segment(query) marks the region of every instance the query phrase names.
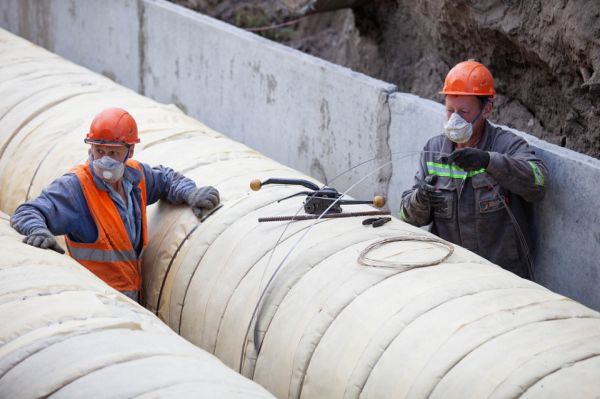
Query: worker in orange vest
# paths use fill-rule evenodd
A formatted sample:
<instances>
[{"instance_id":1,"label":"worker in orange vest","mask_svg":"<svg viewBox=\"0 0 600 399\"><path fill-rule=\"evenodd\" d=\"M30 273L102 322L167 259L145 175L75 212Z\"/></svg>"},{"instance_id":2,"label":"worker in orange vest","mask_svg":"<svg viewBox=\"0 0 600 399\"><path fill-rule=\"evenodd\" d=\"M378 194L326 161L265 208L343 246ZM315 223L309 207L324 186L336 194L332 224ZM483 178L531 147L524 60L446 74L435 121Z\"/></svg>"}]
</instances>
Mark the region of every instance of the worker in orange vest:
<instances>
[{"instance_id":1,"label":"worker in orange vest","mask_svg":"<svg viewBox=\"0 0 600 399\"><path fill-rule=\"evenodd\" d=\"M141 256L148 242L148 234L146 220L146 207L162 199L174 204L188 203L197 215L219 205L219 193L215 188L208 186L197 188L194 182L170 168L162 166L153 167L133 160L135 144L139 142L137 123L128 112L119 108L110 108L102 111L93 120L85 140L90 146L89 159L53 182L37 197L20 205L11 218L11 226L26 237L22 241L33 246L65 253L53 236L65 234L69 255L109 285L138 302L141 285Z\"/></svg>"},{"instance_id":2,"label":"worker in orange vest","mask_svg":"<svg viewBox=\"0 0 600 399\"><path fill-rule=\"evenodd\" d=\"M531 245L527 223L528 204L540 200L544 197L548 173L547 168L524 139L500 127L493 125L486 119L491 115L495 96L494 81L491 73L483 64L470 60L459 63L448 72L441 94L445 95L447 121L444 126L444 133L430 139L424 147L413 187L403 193L400 214L401 219L416 226L423 226L431 223L431 231L442 238L462 246L522 277L532 278L529 249Z\"/></svg>"}]
</instances>

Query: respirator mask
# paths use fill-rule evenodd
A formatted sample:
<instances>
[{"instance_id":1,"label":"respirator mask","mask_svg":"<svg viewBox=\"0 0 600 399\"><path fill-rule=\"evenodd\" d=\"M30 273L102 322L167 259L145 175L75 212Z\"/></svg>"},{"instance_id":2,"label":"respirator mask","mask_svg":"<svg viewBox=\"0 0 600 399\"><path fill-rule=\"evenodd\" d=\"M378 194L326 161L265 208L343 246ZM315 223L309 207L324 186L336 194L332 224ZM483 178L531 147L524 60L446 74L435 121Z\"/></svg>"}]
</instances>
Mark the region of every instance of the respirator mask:
<instances>
[{"instance_id":1,"label":"respirator mask","mask_svg":"<svg viewBox=\"0 0 600 399\"><path fill-rule=\"evenodd\" d=\"M459 115L458 113L454 112L444 125L444 132L447 138L453 142L460 144L468 142L472 136L473 132L473 125L480 117L483 111L483 105L476 117L470 122L468 122Z\"/></svg>"},{"instance_id":2,"label":"respirator mask","mask_svg":"<svg viewBox=\"0 0 600 399\"><path fill-rule=\"evenodd\" d=\"M108 156L104 156L101 158L94 160L90 153L90 160L95 174L99 177L106 182L110 183L114 183L118 181L123 177L125 169L124 161L118 161ZM127 159L127 155L125 159Z\"/></svg>"},{"instance_id":3,"label":"respirator mask","mask_svg":"<svg viewBox=\"0 0 600 399\"><path fill-rule=\"evenodd\" d=\"M444 125L444 133L448 139L455 143L466 143L471 138L473 131L473 125L465 120L457 113L453 113Z\"/></svg>"}]
</instances>

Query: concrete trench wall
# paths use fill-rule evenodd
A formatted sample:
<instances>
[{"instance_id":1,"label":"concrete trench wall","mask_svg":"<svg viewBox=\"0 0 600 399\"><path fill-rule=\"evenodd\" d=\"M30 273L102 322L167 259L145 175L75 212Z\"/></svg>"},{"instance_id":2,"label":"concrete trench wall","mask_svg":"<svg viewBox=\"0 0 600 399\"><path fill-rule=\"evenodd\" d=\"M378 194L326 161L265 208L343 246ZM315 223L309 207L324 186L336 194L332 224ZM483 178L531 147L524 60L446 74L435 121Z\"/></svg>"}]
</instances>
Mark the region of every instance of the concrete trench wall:
<instances>
[{"instance_id":1,"label":"concrete trench wall","mask_svg":"<svg viewBox=\"0 0 600 399\"><path fill-rule=\"evenodd\" d=\"M400 273L396 270L360 266L356 257L370 244L385 238L402 237L408 240L389 244L369 254L373 258L401 262L433 262L449 252L445 248L425 240L433 236L396 219L378 229L363 226L354 218L287 223L258 223L257 217L294 213L301 205L301 197L277 202L297 188L269 186L252 193L247 185L252 177L263 179L276 173L294 177L307 177L260 154L188 117L175 107L159 104L0 30L0 209L11 213L20 202L37 195L44 186L87 155L81 137L96 111L109 105L128 108L139 123L142 142L136 148L136 158L149 164L166 163L202 184L214 185L221 191L223 207L201 224L188 208L160 203L149 208L150 245L144 255L144 286L148 307L184 338L219 357L225 364L258 382L279 398L496 397L594 397L600 389L600 313L512 274L457 246L441 264ZM48 266L44 273L0 279L1 287L18 306L23 283L31 295L45 294L51 301L56 290L51 281L61 280L62 263L79 274L90 275L66 257L22 245L4 221L0 225L0 251L7 256L0 265L0 274L29 264L28 254L35 252L37 262ZM36 361L19 363L18 379L0 380L0 388L16 389L18 382L36 377L36 387L56 383L44 370L49 358L29 356ZM137 312L150 321L152 317L92 278L95 292L80 294L126 304L129 312ZM19 331L29 331L28 314L35 325L47 322L44 316L16 310L13 326ZM99 384L84 378L78 386L90 397L120 386L115 382ZM196 348L184 346L176 352L183 356L203 356ZM138 349L154 350L158 341L140 339ZM223 379L224 385L239 393L236 380ZM91 336L80 347L95 347L100 341ZM110 346L101 352L118 357L121 350ZM52 363L58 374L73 369ZM180 380L188 369L171 373ZM78 297L66 301L77 308ZM14 346L2 345L0 355ZM75 346L64 345L73 354Z\"/></svg>"},{"instance_id":2,"label":"concrete trench wall","mask_svg":"<svg viewBox=\"0 0 600 399\"><path fill-rule=\"evenodd\" d=\"M387 195L390 209L397 213L401 191L412 185L419 151L427 139L441 131L444 113L439 104L397 91L396 87L277 44L229 25L162 0L108 0L103 2L66 0L3 0L0 4L0 26L28 39L158 101L173 104L212 127L276 160L343 190L370 174L350 192L356 197L369 197L375 194ZM550 168L551 176L547 198L535 208L533 219L534 248L537 282L596 309L600 309L600 213L595 211L600 205L596 183L600 177L600 161L541 141L521 132L517 132L533 144ZM364 162L363 166L347 171Z\"/></svg>"}]
</instances>

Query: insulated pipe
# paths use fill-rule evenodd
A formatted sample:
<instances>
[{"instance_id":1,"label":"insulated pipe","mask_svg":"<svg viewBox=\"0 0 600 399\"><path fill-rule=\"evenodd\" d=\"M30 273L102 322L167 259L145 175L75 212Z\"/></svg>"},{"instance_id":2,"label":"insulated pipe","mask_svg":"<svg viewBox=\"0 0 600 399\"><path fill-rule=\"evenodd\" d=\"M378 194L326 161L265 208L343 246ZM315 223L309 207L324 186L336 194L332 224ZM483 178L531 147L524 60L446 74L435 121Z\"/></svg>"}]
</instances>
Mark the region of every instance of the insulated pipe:
<instances>
[{"instance_id":1,"label":"insulated pipe","mask_svg":"<svg viewBox=\"0 0 600 399\"><path fill-rule=\"evenodd\" d=\"M50 181L87 156L82 138L94 114L104 107L119 106L128 109L139 123L142 143L136 147L135 159L152 164L164 163L186 174L201 185L215 185L221 192L223 207L201 222L188 208L161 204L149 208L150 244L144 256L144 287L148 308L184 337L216 355L229 366L254 379L280 398L495 397L593 397L600 389L600 314L527 280L523 280L464 249L433 241L433 235L394 219L378 229L362 225L360 219L351 218L285 223L258 223L258 217L293 215L302 207L302 197L277 201L301 189L288 186L268 185L253 193L248 182L276 177L309 179L301 174L276 163L183 115L177 108L158 104L2 31L0 47L0 205L9 214L21 202L38 194ZM432 264L403 272L399 269L363 266L358 259L366 247L391 238L397 240L372 250L364 257L367 264L391 262L397 265ZM368 205L358 205L345 211L373 210Z\"/></svg>"},{"instance_id":2,"label":"insulated pipe","mask_svg":"<svg viewBox=\"0 0 600 399\"><path fill-rule=\"evenodd\" d=\"M232 371L216 358L179 337L155 316L124 296L110 288L70 258L23 244L20 237L9 225L7 215L0 212L0 316L0 398L37 398L51 396L55 398L203 397L234 398L273 398L265 389Z\"/></svg>"}]
</instances>

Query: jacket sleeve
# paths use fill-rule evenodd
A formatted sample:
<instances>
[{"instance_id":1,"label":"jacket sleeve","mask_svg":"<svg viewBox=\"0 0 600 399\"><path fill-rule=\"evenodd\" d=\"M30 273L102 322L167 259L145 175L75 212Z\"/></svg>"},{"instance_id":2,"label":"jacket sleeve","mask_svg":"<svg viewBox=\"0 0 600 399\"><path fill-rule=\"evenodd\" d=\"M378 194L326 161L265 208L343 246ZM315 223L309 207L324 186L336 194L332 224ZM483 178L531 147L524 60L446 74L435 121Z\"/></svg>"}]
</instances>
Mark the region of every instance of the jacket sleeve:
<instances>
[{"instance_id":1,"label":"jacket sleeve","mask_svg":"<svg viewBox=\"0 0 600 399\"><path fill-rule=\"evenodd\" d=\"M426 145L423 152L421 153L419 169L415 175L415 183L412 188L403 192L400 209L400 219L415 226L423 226L429 224L431 221L431 210L428 204L423 204L417 200L416 194L417 188L419 185L427 175L427 171L424 157L425 151L428 151L428 146Z\"/></svg>"},{"instance_id":2,"label":"jacket sleeve","mask_svg":"<svg viewBox=\"0 0 600 399\"><path fill-rule=\"evenodd\" d=\"M548 172L546 167L542 161L536 156L534 151L525 140L506 131L498 140L500 140L499 147L502 150L498 152L490 151L490 162L485 171L491 176L502 186L513 193L520 196L529 202L539 201L543 199L545 192L545 188L548 178Z\"/></svg>"},{"instance_id":3,"label":"jacket sleeve","mask_svg":"<svg viewBox=\"0 0 600 399\"><path fill-rule=\"evenodd\" d=\"M10 219L11 226L21 234L28 235L38 229L47 229L54 235L70 234L76 239L81 239L79 233L83 232L82 220L90 220L90 215L77 177L71 173L62 176L45 188L39 196L20 205Z\"/></svg>"},{"instance_id":4,"label":"jacket sleeve","mask_svg":"<svg viewBox=\"0 0 600 399\"><path fill-rule=\"evenodd\" d=\"M142 163L146 180L147 198L148 205L152 204L163 198L170 203L175 204L185 203L187 195L196 188L195 182L170 168L161 165L153 167Z\"/></svg>"}]
</instances>

